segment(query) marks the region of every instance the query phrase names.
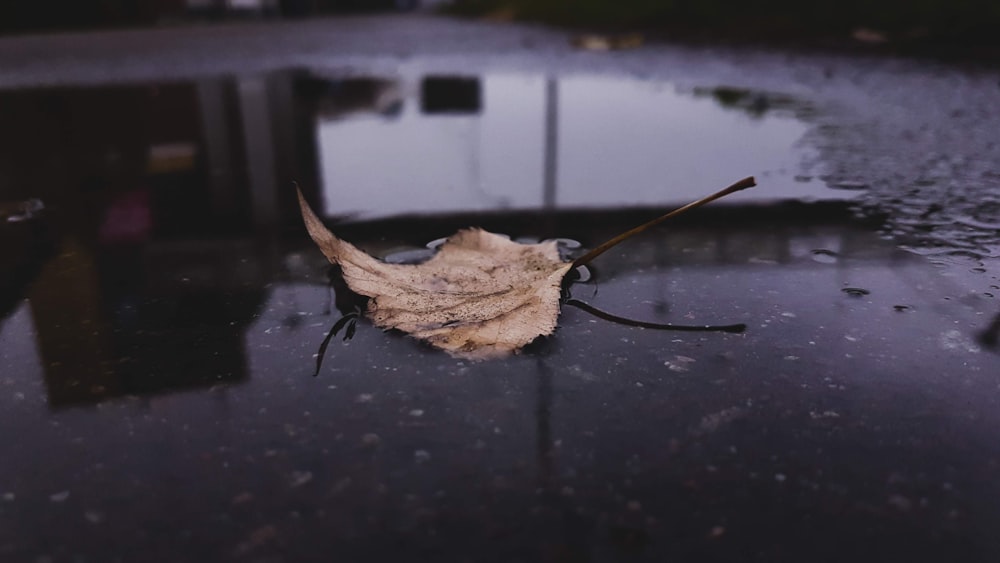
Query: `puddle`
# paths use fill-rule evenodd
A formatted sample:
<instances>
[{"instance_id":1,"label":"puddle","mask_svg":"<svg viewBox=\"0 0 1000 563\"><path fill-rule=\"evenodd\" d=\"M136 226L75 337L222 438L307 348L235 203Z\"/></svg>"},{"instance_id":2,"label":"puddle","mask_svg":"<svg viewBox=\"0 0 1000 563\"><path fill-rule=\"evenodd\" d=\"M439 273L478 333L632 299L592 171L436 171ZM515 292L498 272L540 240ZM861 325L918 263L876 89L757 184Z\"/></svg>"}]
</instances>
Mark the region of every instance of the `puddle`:
<instances>
[{"instance_id":1,"label":"puddle","mask_svg":"<svg viewBox=\"0 0 1000 563\"><path fill-rule=\"evenodd\" d=\"M291 186L294 180L332 216L351 218L366 249L393 262L410 263L426 259L435 247L420 244L475 222L525 241L556 238L568 253L593 239L587 226L596 219L628 209L659 208L689 201L745 175L756 175L761 186L732 196L725 205L830 201L843 198L802 169L814 153L800 142L807 126L798 118L809 106L788 96L724 88L681 90L670 83L619 76L577 74L491 73L478 76L418 73L402 67L396 75L333 77L300 71L102 87L0 91L0 115L6 125L0 139L0 243L9 273L0 286L0 312L11 315L27 298L33 313L53 406L245 381L247 371L217 358L244 353L226 334L257 315L269 283L284 276L324 280L322 264L283 263L261 242L288 228L300 234L300 221ZM390 222L399 215L434 216L445 221L403 225ZM143 376L157 365L185 376L159 379ZM186 360L174 356L176 346L193 350ZM120 375L113 384L103 379L109 370ZM589 280L595 272L578 271L578 280ZM301 315L288 313L288 325L299 323ZM229 328L210 328L227 318Z\"/></svg>"}]
</instances>

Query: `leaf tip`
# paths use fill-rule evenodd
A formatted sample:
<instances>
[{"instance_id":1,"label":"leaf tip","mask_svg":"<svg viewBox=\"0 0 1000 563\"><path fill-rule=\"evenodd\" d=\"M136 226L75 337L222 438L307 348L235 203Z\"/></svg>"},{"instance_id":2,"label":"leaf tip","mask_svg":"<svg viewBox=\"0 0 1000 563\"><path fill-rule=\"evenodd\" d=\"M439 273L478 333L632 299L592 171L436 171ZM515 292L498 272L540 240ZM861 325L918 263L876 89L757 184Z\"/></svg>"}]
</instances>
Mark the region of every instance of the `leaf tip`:
<instances>
[{"instance_id":1,"label":"leaf tip","mask_svg":"<svg viewBox=\"0 0 1000 563\"><path fill-rule=\"evenodd\" d=\"M332 262L338 262L337 257L339 252L337 246L340 241L325 226L322 221L315 213L307 201L297 183L295 183L301 214L308 233L312 239L319 247L325 256Z\"/></svg>"}]
</instances>

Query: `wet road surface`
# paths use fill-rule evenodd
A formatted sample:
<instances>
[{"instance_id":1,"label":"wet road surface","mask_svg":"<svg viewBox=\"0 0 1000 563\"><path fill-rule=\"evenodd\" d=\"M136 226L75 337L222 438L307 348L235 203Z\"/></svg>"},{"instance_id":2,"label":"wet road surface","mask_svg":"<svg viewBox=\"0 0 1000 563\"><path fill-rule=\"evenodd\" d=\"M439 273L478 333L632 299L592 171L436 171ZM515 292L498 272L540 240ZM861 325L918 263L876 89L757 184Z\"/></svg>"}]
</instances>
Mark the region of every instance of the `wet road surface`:
<instances>
[{"instance_id":1,"label":"wet road surface","mask_svg":"<svg viewBox=\"0 0 1000 563\"><path fill-rule=\"evenodd\" d=\"M0 310L0 433L7 456L0 466L0 559L12 561L622 561L706 560L711 561L996 561L1000 518L1000 357L997 353L1000 124L996 68L929 61L658 44L620 53L575 52L564 34L531 28L453 22L413 16L0 39L2 249L5 263ZM745 334L674 333L617 325L565 306L555 335L504 361L463 362L361 321L353 340L333 340L318 378L311 377L319 344L339 315L324 261L299 225L288 185L295 179L335 219L334 231L379 257L421 256L425 244L473 223L524 240L564 237L590 247L671 207L752 173L759 187L621 246L595 261L591 279L570 288L574 297L619 315L646 321L698 324L747 323Z\"/></svg>"}]
</instances>

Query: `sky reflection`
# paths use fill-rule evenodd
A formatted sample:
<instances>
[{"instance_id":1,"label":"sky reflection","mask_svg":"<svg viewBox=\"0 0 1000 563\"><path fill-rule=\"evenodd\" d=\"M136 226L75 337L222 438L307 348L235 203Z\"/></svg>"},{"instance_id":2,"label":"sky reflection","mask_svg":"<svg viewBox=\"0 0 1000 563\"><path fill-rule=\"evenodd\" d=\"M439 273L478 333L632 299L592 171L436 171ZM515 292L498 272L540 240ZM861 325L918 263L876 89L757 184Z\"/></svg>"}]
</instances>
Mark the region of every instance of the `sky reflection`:
<instances>
[{"instance_id":1,"label":"sky reflection","mask_svg":"<svg viewBox=\"0 0 1000 563\"><path fill-rule=\"evenodd\" d=\"M552 78L537 74L490 74L479 78L483 101L477 111L422 113L420 77L403 76L395 80L400 106L390 115L372 110L318 118L316 128L326 214L372 218L397 214L512 209L660 206L690 200L748 175L756 175L762 187L733 196L732 201L842 199L845 195L829 189L816 178L802 174L802 164L813 152L799 143L807 127L789 111L755 111L722 105L711 97L682 93L668 83L618 77L580 75Z\"/></svg>"}]
</instances>

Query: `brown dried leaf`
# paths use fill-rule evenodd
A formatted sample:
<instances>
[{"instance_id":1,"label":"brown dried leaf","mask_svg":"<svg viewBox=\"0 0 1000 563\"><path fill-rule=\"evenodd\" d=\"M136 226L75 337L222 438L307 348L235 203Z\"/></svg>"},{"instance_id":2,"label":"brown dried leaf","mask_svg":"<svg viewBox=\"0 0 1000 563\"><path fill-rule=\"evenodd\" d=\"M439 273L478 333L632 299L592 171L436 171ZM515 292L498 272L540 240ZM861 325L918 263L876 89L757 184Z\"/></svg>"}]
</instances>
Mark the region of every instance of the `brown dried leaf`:
<instances>
[{"instance_id":1,"label":"brown dried leaf","mask_svg":"<svg viewBox=\"0 0 1000 563\"><path fill-rule=\"evenodd\" d=\"M369 299L365 313L377 327L400 330L458 357L472 359L486 359L504 356L517 351L540 336L548 335L556 328L563 277L574 267L585 264L617 244L673 216L728 194L754 185L753 178L747 178L719 192L692 203L611 239L572 262L562 262L554 241L532 244L521 244L478 228L464 229L451 236L430 260L416 265L388 264L378 260L333 235L313 212L300 191L298 195L302 215L309 234L329 261L341 267L343 279L352 291Z\"/></svg>"},{"instance_id":2,"label":"brown dried leaf","mask_svg":"<svg viewBox=\"0 0 1000 563\"><path fill-rule=\"evenodd\" d=\"M501 236L476 228L462 230L449 238L434 257L418 265L386 264L334 236L315 215L300 193L299 200L305 224L310 235L330 262L340 266L345 281L353 292L369 297L366 314L379 328L400 330L458 357L473 359L485 359L503 356L518 350L539 336L551 334L557 324L561 281L574 264L561 261L554 241L528 245L513 242Z\"/></svg>"}]
</instances>

